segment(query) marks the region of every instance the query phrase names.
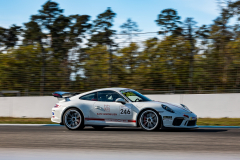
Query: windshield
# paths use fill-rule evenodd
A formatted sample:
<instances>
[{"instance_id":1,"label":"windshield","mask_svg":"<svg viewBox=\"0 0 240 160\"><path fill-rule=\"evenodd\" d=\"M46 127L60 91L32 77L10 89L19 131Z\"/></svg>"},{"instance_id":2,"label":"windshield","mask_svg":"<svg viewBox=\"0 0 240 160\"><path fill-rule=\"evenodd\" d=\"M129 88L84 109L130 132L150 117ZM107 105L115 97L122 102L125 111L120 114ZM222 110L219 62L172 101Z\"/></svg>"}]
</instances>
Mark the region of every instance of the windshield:
<instances>
[{"instance_id":1,"label":"windshield","mask_svg":"<svg viewBox=\"0 0 240 160\"><path fill-rule=\"evenodd\" d=\"M127 97L127 98L133 102L139 102L152 101L152 100L148 98L136 91L132 90L122 90L121 93Z\"/></svg>"}]
</instances>

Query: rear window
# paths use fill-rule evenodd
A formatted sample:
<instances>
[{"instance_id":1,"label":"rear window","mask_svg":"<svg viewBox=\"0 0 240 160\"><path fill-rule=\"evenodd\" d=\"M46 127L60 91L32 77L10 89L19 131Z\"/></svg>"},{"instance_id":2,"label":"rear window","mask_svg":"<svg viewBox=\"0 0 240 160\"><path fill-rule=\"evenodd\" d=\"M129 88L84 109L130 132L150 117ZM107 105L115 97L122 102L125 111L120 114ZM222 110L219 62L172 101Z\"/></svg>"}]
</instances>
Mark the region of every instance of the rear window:
<instances>
[{"instance_id":1,"label":"rear window","mask_svg":"<svg viewBox=\"0 0 240 160\"><path fill-rule=\"evenodd\" d=\"M80 97L79 99L83 100L96 101L97 101L97 92L93 92L95 93L91 93Z\"/></svg>"}]
</instances>

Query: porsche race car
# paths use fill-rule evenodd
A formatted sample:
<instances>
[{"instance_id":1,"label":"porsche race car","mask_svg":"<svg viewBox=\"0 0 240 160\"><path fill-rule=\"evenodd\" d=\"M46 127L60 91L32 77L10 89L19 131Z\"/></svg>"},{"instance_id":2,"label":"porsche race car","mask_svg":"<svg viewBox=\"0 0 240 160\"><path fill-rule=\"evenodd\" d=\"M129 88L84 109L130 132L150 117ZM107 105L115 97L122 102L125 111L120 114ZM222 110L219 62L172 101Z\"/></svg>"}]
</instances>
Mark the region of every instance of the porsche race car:
<instances>
[{"instance_id":1,"label":"porsche race car","mask_svg":"<svg viewBox=\"0 0 240 160\"><path fill-rule=\"evenodd\" d=\"M105 127L113 126L118 127L141 127L143 130L150 131L166 128L197 128L196 121L197 123L197 116L189 110L189 108L182 104L173 104L165 102L154 101L150 99L138 92L132 89L124 88L104 88L83 93L79 94L72 94L68 92L57 91L53 93L53 96L58 98L59 102L52 108L52 116L51 121L57 123L64 125L70 130L77 130L82 129L86 126L91 126L96 129L102 129Z\"/></svg>"}]
</instances>

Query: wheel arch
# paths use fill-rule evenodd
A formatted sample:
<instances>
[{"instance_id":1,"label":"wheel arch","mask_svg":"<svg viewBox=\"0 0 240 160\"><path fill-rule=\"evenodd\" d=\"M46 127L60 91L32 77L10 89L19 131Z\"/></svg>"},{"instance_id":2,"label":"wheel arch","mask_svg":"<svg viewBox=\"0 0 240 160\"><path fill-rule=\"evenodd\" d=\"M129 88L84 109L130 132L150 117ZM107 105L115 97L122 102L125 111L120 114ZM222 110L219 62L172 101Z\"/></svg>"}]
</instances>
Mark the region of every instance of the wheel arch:
<instances>
[{"instance_id":1,"label":"wheel arch","mask_svg":"<svg viewBox=\"0 0 240 160\"><path fill-rule=\"evenodd\" d=\"M66 111L71 108L77 109L83 116L83 119L82 119L84 123L85 117L85 116L81 109L75 106L68 106L70 107L66 107L63 111L61 117L61 123L59 124L63 125L63 117Z\"/></svg>"},{"instance_id":2,"label":"wheel arch","mask_svg":"<svg viewBox=\"0 0 240 160\"><path fill-rule=\"evenodd\" d=\"M142 113L147 110L152 110L156 112L159 116L161 119L160 118L162 124L162 117L160 113L156 110L152 108L148 107L146 108L145 108L139 111L138 116L137 114L136 125L138 127L140 127L139 123L139 119L141 114Z\"/></svg>"}]
</instances>

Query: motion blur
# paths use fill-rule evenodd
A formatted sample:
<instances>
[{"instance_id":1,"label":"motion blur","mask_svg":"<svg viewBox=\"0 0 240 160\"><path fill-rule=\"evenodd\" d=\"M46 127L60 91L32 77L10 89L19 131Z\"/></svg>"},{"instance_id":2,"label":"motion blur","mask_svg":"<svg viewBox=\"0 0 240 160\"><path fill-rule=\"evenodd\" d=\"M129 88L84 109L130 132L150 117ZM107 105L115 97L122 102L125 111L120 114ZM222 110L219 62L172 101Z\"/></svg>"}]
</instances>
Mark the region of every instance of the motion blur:
<instances>
[{"instance_id":1,"label":"motion blur","mask_svg":"<svg viewBox=\"0 0 240 160\"><path fill-rule=\"evenodd\" d=\"M80 92L87 91L99 88L112 87L126 87L135 89L145 93L227 93L240 92L240 61L239 50L240 36L238 20L234 23L230 23L231 20L239 17L239 1L233 2L229 1L223 4L219 2L220 13L212 23L201 26L197 26L197 22L192 18L181 19L180 14L174 9L165 9L161 11L154 23L159 26L159 31L153 32L142 32L140 28L132 19L127 19L125 23L120 26L120 33L112 29L114 25L114 20L117 14L110 8L108 8L97 16L92 22L89 15L81 15L77 14L68 16L64 15L64 10L59 7L58 3L51 1L47 1L35 15L31 15L30 21L21 26L12 25L11 27L7 28L0 27L0 90L10 90L19 91L21 95L50 95L53 91L60 90L64 90L72 92Z\"/></svg>"},{"instance_id":2,"label":"motion blur","mask_svg":"<svg viewBox=\"0 0 240 160\"><path fill-rule=\"evenodd\" d=\"M49 159L54 160L79 158L84 159L123 160L160 159L239 159L240 141L240 98L240 0L180 0L150 0L146 1L120 0L74 0L37 0L11 0L0 2L0 151L0 159L30 159ZM27 12L29 19L23 19ZM212 7L213 1L218 10ZM9 22L14 25L7 26Z\"/></svg>"}]
</instances>

